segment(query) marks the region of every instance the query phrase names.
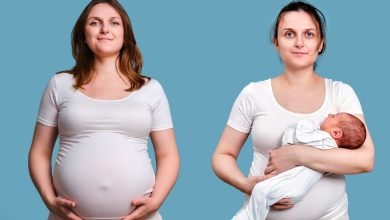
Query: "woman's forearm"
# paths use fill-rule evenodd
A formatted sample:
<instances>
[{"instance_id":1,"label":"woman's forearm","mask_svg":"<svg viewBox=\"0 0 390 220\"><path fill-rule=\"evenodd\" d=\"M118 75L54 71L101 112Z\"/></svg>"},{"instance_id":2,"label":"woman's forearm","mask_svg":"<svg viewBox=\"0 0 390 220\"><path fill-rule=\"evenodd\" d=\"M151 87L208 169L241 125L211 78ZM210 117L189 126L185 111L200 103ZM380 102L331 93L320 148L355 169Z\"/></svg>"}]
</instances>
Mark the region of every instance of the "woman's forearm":
<instances>
[{"instance_id":1,"label":"woman's forearm","mask_svg":"<svg viewBox=\"0 0 390 220\"><path fill-rule=\"evenodd\" d=\"M374 155L367 151L358 149L356 150L341 149L319 150L311 147L305 146L298 146L298 159L298 165L302 165L319 171L332 173L339 174L354 174L358 173L369 172L373 169L374 161Z\"/></svg>"},{"instance_id":2,"label":"woman's forearm","mask_svg":"<svg viewBox=\"0 0 390 220\"><path fill-rule=\"evenodd\" d=\"M167 155L161 156L157 159L156 166L156 178L154 188L152 194L152 198L156 199L159 205L160 206L164 201L173 187L177 179L178 174L179 170L179 157L177 152Z\"/></svg>"},{"instance_id":3,"label":"woman's forearm","mask_svg":"<svg viewBox=\"0 0 390 220\"><path fill-rule=\"evenodd\" d=\"M212 158L212 167L215 173L220 179L236 188L241 191L247 194L250 194L253 188L253 183L250 182L246 176L242 173L237 164L237 160L239 153L245 142L249 134L240 132L234 129L229 126L226 126L223 132Z\"/></svg>"},{"instance_id":4,"label":"woman's forearm","mask_svg":"<svg viewBox=\"0 0 390 220\"><path fill-rule=\"evenodd\" d=\"M33 138L29 154L29 159L28 163L30 175L32 180L40 195L42 199L48 208L54 200L56 196L52 181L51 168L51 159L55 142L56 140L58 131L56 127L51 127L43 125L44 124L37 123L35 129Z\"/></svg>"},{"instance_id":5,"label":"woman's forearm","mask_svg":"<svg viewBox=\"0 0 390 220\"><path fill-rule=\"evenodd\" d=\"M175 139L174 130L172 129L167 129L167 130L151 132L150 136L154 147L156 162L156 173L155 184L151 196L154 200L159 208L168 195L170 191L173 187L176 181L178 175L179 169L179 163L180 163L178 150Z\"/></svg>"},{"instance_id":6,"label":"woman's forearm","mask_svg":"<svg viewBox=\"0 0 390 220\"><path fill-rule=\"evenodd\" d=\"M271 150L269 154L269 162L265 172L267 174L271 173L278 174L294 167L302 165L321 172L326 172L338 174L352 174L369 172L373 169L374 163L374 152L372 146L363 144L359 149L352 150L339 148L326 150L322 150L306 145L292 145L284 146L275 150Z\"/></svg>"},{"instance_id":7,"label":"woman's forearm","mask_svg":"<svg viewBox=\"0 0 390 220\"><path fill-rule=\"evenodd\" d=\"M31 178L36 188L47 207L49 207L54 200L56 196L53 186L51 172L50 158L45 155L40 154L37 149L31 149L29 157L29 170Z\"/></svg>"},{"instance_id":8,"label":"woman's forearm","mask_svg":"<svg viewBox=\"0 0 390 220\"><path fill-rule=\"evenodd\" d=\"M250 195L253 187L248 185L247 177L242 173L238 166L236 162L236 160L233 156L226 154L222 154L216 153L213 155L212 162L212 167L215 173L220 179L236 188L242 192L247 194Z\"/></svg>"}]
</instances>

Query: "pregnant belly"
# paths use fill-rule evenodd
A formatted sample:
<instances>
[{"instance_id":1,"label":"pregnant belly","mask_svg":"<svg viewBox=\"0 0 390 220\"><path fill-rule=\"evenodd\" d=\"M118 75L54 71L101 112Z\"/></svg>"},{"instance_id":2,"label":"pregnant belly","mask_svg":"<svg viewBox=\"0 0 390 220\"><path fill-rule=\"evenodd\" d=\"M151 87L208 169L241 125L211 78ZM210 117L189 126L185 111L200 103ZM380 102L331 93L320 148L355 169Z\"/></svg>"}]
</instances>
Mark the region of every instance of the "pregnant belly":
<instances>
[{"instance_id":1,"label":"pregnant belly","mask_svg":"<svg viewBox=\"0 0 390 220\"><path fill-rule=\"evenodd\" d=\"M147 152L147 148L146 144L134 143L127 140L116 139L107 141L107 137L96 140L80 142L64 151L60 151L54 171L53 178L55 188L58 195L75 201L77 205L74 211L81 217L88 219L119 219L131 212L134 208L131 204L132 200L151 192L154 184L154 172Z\"/></svg>"}]
</instances>

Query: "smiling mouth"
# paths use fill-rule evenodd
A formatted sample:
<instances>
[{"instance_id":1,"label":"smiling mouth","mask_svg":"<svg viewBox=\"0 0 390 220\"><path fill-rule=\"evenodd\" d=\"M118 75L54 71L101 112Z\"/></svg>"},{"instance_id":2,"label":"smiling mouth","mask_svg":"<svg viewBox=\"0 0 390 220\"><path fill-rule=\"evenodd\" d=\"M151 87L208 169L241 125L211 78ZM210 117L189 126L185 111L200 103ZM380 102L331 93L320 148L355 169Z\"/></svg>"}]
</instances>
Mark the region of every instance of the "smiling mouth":
<instances>
[{"instance_id":1,"label":"smiling mouth","mask_svg":"<svg viewBox=\"0 0 390 220\"><path fill-rule=\"evenodd\" d=\"M98 38L99 42L101 40L107 40L111 41L113 39L105 38Z\"/></svg>"}]
</instances>

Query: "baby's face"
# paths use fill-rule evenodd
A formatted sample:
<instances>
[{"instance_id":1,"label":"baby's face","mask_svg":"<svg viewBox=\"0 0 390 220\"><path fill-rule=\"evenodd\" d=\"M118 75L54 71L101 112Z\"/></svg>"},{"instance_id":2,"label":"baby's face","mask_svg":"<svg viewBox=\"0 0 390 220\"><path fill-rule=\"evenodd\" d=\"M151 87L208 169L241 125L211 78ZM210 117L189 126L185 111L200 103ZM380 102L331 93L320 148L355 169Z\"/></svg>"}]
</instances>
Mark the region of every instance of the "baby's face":
<instances>
[{"instance_id":1,"label":"baby's face","mask_svg":"<svg viewBox=\"0 0 390 220\"><path fill-rule=\"evenodd\" d=\"M324 120L320 126L321 130L329 132L332 130L330 129L337 127L339 119L343 116L340 114L329 114L327 118Z\"/></svg>"}]
</instances>

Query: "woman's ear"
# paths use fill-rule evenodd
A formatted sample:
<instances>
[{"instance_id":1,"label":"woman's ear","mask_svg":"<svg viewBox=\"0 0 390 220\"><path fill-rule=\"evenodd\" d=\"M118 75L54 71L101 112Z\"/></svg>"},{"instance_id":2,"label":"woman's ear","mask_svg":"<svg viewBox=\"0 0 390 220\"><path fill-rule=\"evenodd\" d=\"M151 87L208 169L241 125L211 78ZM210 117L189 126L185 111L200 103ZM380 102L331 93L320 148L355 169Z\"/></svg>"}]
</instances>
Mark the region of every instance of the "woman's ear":
<instances>
[{"instance_id":1,"label":"woman's ear","mask_svg":"<svg viewBox=\"0 0 390 220\"><path fill-rule=\"evenodd\" d=\"M318 48L318 52L321 53L323 48L324 42L324 40L321 40L321 41Z\"/></svg>"},{"instance_id":2,"label":"woman's ear","mask_svg":"<svg viewBox=\"0 0 390 220\"><path fill-rule=\"evenodd\" d=\"M273 38L273 43L276 50L278 50L278 42L276 38Z\"/></svg>"}]
</instances>

